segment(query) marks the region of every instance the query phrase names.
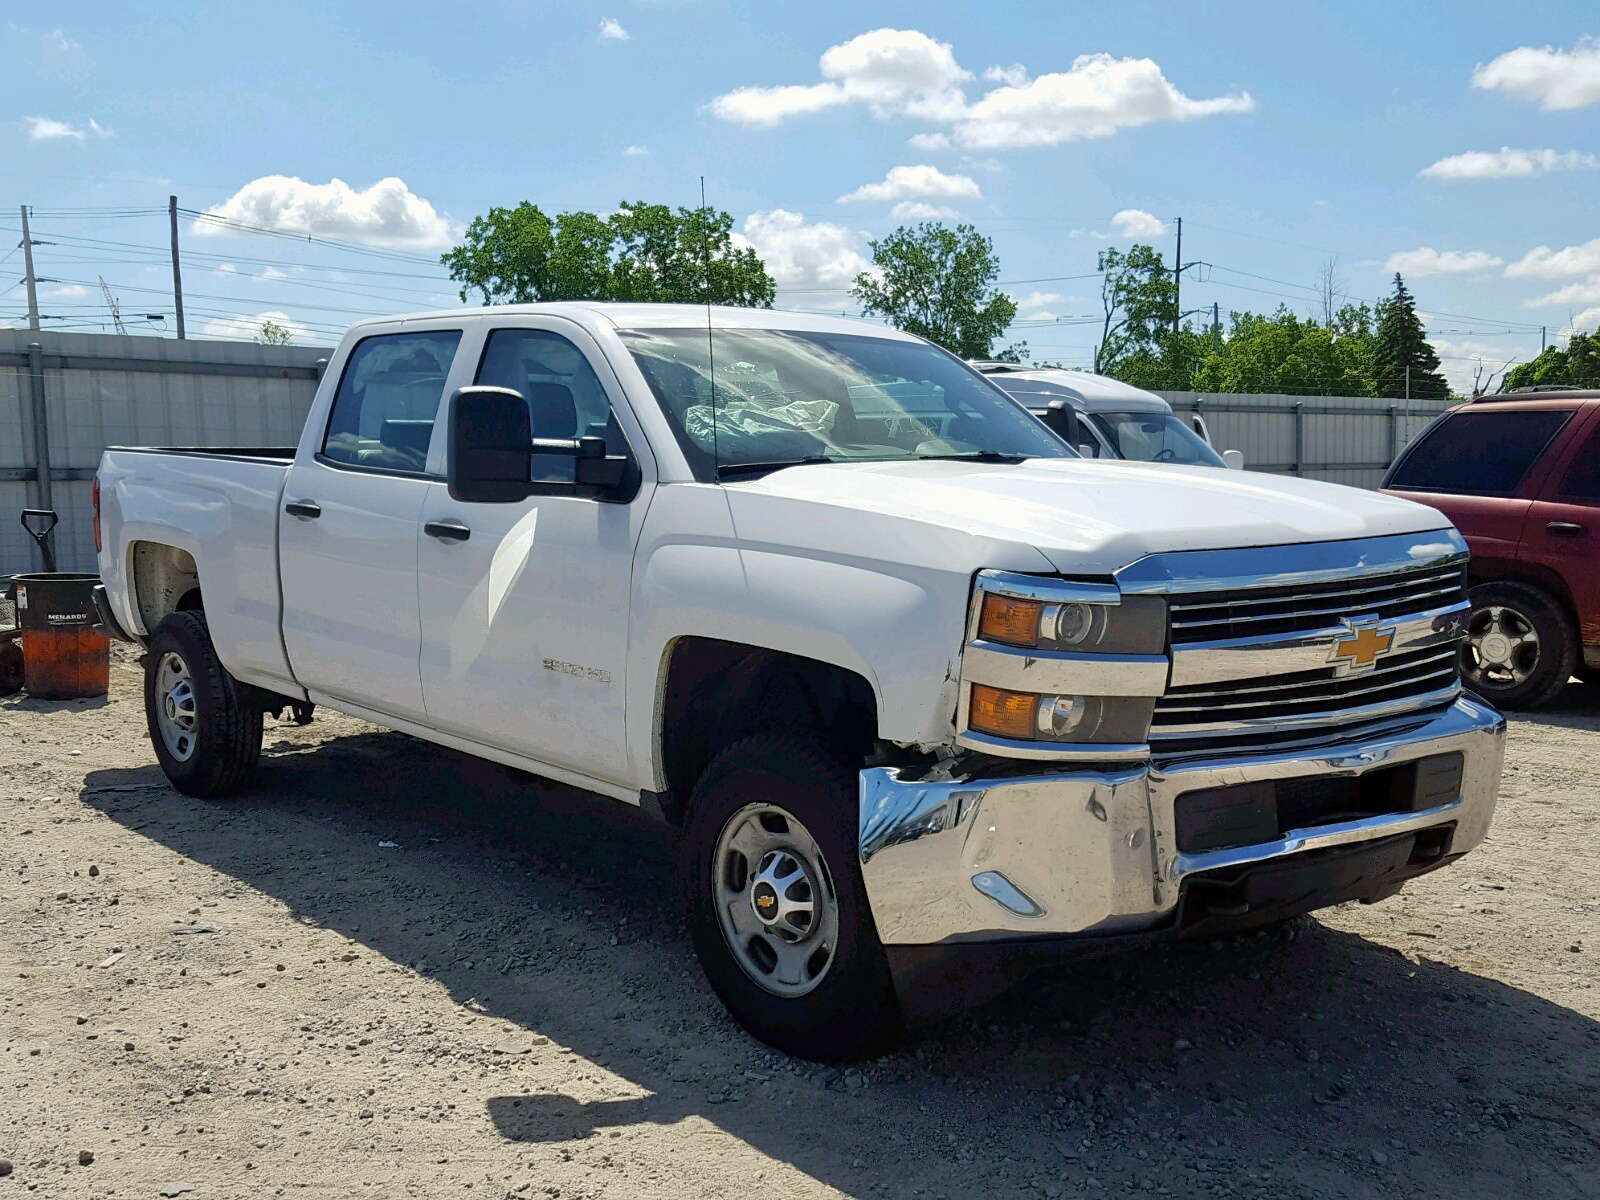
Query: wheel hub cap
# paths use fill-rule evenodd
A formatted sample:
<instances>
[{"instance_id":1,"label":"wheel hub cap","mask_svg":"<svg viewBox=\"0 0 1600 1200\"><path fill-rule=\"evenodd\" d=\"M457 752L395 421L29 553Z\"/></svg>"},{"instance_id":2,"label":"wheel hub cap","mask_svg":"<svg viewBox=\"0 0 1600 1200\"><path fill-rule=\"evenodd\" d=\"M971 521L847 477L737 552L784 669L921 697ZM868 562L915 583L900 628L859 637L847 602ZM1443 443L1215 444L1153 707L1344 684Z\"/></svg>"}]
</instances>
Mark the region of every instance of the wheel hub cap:
<instances>
[{"instance_id":1,"label":"wheel hub cap","mask_svg":"<svg viewBox=\"0 0 1600 1200\"><path fill-rule=\"evenodd\" d=\"M793 815L776 806L758 803L745 806L730 817L718 840L714 859L714 895L720 928L738 966L760 987L782 997L798 997L813 990L832 966L839 930L838 900L822 851L811 834Z\"/></svg>"},{"instance_id":2,"label":"wheel hub cap","mask_svg":"<svg viewBox=\"0 0 1600 1200\"><path fill-rule=\"evenodd\" d=\"M174 652L164 653L157 665L155 682L156 706L156 731L169 754L177 761L186 762L195 752L197 729L197 701L192 678L184 660Z\"/></svg>"},{"instance_id":3,"label":"wheel hub cap","mask_svg":"<svg viewBox=\"0 0 1600 1200\"><path fill-rule=\"evenodd\" d=\"M1499 634L1491 634L1483 639L1480 648L1481 655L1488 662L1496 664L1503 664L1509 661L1511 652L1510 640Z\"/></svg>"}]
</instances>

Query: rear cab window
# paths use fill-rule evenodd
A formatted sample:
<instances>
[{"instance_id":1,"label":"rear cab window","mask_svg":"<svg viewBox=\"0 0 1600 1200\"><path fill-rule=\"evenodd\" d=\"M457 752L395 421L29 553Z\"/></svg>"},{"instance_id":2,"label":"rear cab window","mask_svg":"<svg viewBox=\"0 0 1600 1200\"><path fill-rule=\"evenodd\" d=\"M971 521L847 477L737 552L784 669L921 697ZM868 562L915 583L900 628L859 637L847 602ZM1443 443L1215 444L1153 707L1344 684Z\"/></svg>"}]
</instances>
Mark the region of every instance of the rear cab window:
<instances>
[{"instance_id":1,"label":"rear cab window","mask_svg":"<svg viewBox=\"0 0 1600 1200\"><path fill-rule=\"evenodd\" d=\"M1542 409L1474 411L1455 411L1432 427L1406 455L1385 486L1404 491L1486 496L1513 496L1551 442L1574 414L1573 409Z\"/></svg>"},{"instance_id":2,"label":"rear cab window","mask_svg":"<svg viewBox=\"0 0 1600 1200\"><path fill-rule=\"evenodd\" d=\"M420 330L367 337L356 344L345 366L333 403L319 457L332 463L371 470L420 475L424 473L428 449L449 371L462 336L461 330Z\"/></svg>"}]
</instances>

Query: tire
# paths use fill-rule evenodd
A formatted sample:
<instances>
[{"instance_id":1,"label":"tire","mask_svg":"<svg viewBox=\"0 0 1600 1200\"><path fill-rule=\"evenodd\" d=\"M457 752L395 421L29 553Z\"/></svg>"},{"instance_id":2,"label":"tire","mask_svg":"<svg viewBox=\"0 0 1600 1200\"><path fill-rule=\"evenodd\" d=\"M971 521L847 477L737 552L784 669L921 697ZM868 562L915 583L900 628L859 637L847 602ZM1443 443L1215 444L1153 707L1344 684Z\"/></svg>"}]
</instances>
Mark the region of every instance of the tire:
<instances>
[{"instance_id":1,"label":"tire","mask_svg":"<svg viewBox=\"0 0 1600 1200\"><path fill-rule=\"evenodd\" d=\"M167 616L152 636L146 658L145 701L149 734L161 768L177 790L199 798L218 798L238 791L246 784L258 763L263 733L262 711L243 704L240 685L225 669L216 655L203 614L186 610Z\"/></svg>"},{"instance_id":2,"label":"tire","mask_svg":"<svg viewBox=\"0 0 1600 1200\"><path fill-rule=\"evenodd\" d=\"M677 855L678 888L685 907L692 942L710 984L737 1021L763 1042L802 1058L825 1061L851 1059L887 1050L903 1036L901 1015L860 872L857 839L858 787L854 772L812 737L766 732L748 736L714 757L694 788ZM764 925L755 905L792 903L813 904L802 938L793 938L803 910ZM735 919L756 932L740 935ZM766 884L768 878L776 880L784 898Z\"/></svg>"},{"instance_id":3,"label":"tire","mask_svg":"<svg viewBox=\"0 0 1600 1200\"><path fill-rule=\"evenodd\" d=\"M1537 587L1513 582L1489 582L1473 588L1468 594L1473 607L1468 624L1468 637L1461 650L1461 670L1465 685L1502 709L1538 709L1558 695L1577 666L1577 636L1566 613L1558 601Z\"/></svg>"}]
</instances>

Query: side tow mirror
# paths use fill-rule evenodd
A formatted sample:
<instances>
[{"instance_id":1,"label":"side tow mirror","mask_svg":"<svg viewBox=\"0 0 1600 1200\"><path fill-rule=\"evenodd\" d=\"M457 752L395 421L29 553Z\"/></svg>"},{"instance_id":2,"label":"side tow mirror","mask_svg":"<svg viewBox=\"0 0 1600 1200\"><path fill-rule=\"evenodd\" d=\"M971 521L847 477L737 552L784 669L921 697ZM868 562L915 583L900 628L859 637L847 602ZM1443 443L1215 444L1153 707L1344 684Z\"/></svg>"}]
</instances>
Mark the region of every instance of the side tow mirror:
<instances>
[{"instance_id":1,"label":"side tow mirror","mask_svg":"<svg viewBox=\"0 0 1600 1200\"><path fill-rule=\"evenodd\" d=\"M516 391L499 387L472 386L459 389L450 399L447 460L447 484L449 496L458 502L501 503L520 501L529 495L533 445L528 402Z\"/></svg>"},{"instance_id":2,"label":"side tow mirror","mask_svg":"<svg viewBox=\"0 0 1600 1200\"><path fill-rule=\"evenodd\" d=\"M1235 449L1223 450L1221 455L1227 468L1235 470L1243 470L1245 466L1245 460L1242 451Z\"/></svg>"},{"instance_id":3,"label":"side tow mirror","mask_svg":"<svg viewBox=\"0 0 1600 1200\"><path fill-rule=\"evenodd\" d=\"M1071 446L1074 450L1078 450L1081 441L1079 420L1075 409L1070 404L1058 400L1051 401L1042 417L1043 423Z\"/></svg>"}]
</instances>

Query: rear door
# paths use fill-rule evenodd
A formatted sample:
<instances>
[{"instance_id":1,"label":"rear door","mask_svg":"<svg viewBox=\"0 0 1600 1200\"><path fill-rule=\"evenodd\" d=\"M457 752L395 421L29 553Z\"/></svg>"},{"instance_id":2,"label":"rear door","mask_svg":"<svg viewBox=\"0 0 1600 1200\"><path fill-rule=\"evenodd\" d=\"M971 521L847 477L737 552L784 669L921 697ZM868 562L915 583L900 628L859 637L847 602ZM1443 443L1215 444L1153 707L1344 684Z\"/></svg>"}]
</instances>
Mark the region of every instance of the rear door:
<instances>
[{"instance_id":1,"label":"rear door","mask_svg":"<svg viewBox=\"0 0 1600 1200\"><path fill-rule=\"evenodd\" d=\"M1535 471L1545 450L1573 415L1572 408L1510 406L1484 409L1466 405L1434 425L1402 458L1384 488L1441 510L1467 538L1474 557L1516 559L1541 472Z\"/></svg>"},{"instance_id":2,"label":"rear door","mask_svg":"<svg viewBox=\"0 0 1600 1200\"><path fill-rule=\"evenodd\" d=\"M419 673L420 625L417 603L417 558L421 511L430 485L426 464L433 428L463 334L462 328L425 328L373 335L357 343L346 360L327 422L313 453L300 452L286 482L278 525L284 641L295 677L309 692L419 723L426 719Z\"/></svg>"},{"instance_id":3,"label":"rear door","mask_svg":"<svg viewBox=\"0 0 1600 1200\"><path fill-rule=\"evenodd\" d=\"M1587 646L1600 646L1600 405L1590 405L1586 428L1575 430L1555 457L1546 484L1531 507L1524 533L1522 557L1558 572L1572 593L1582 626L1582 642Z\"/></svg>"}]
</instances>

